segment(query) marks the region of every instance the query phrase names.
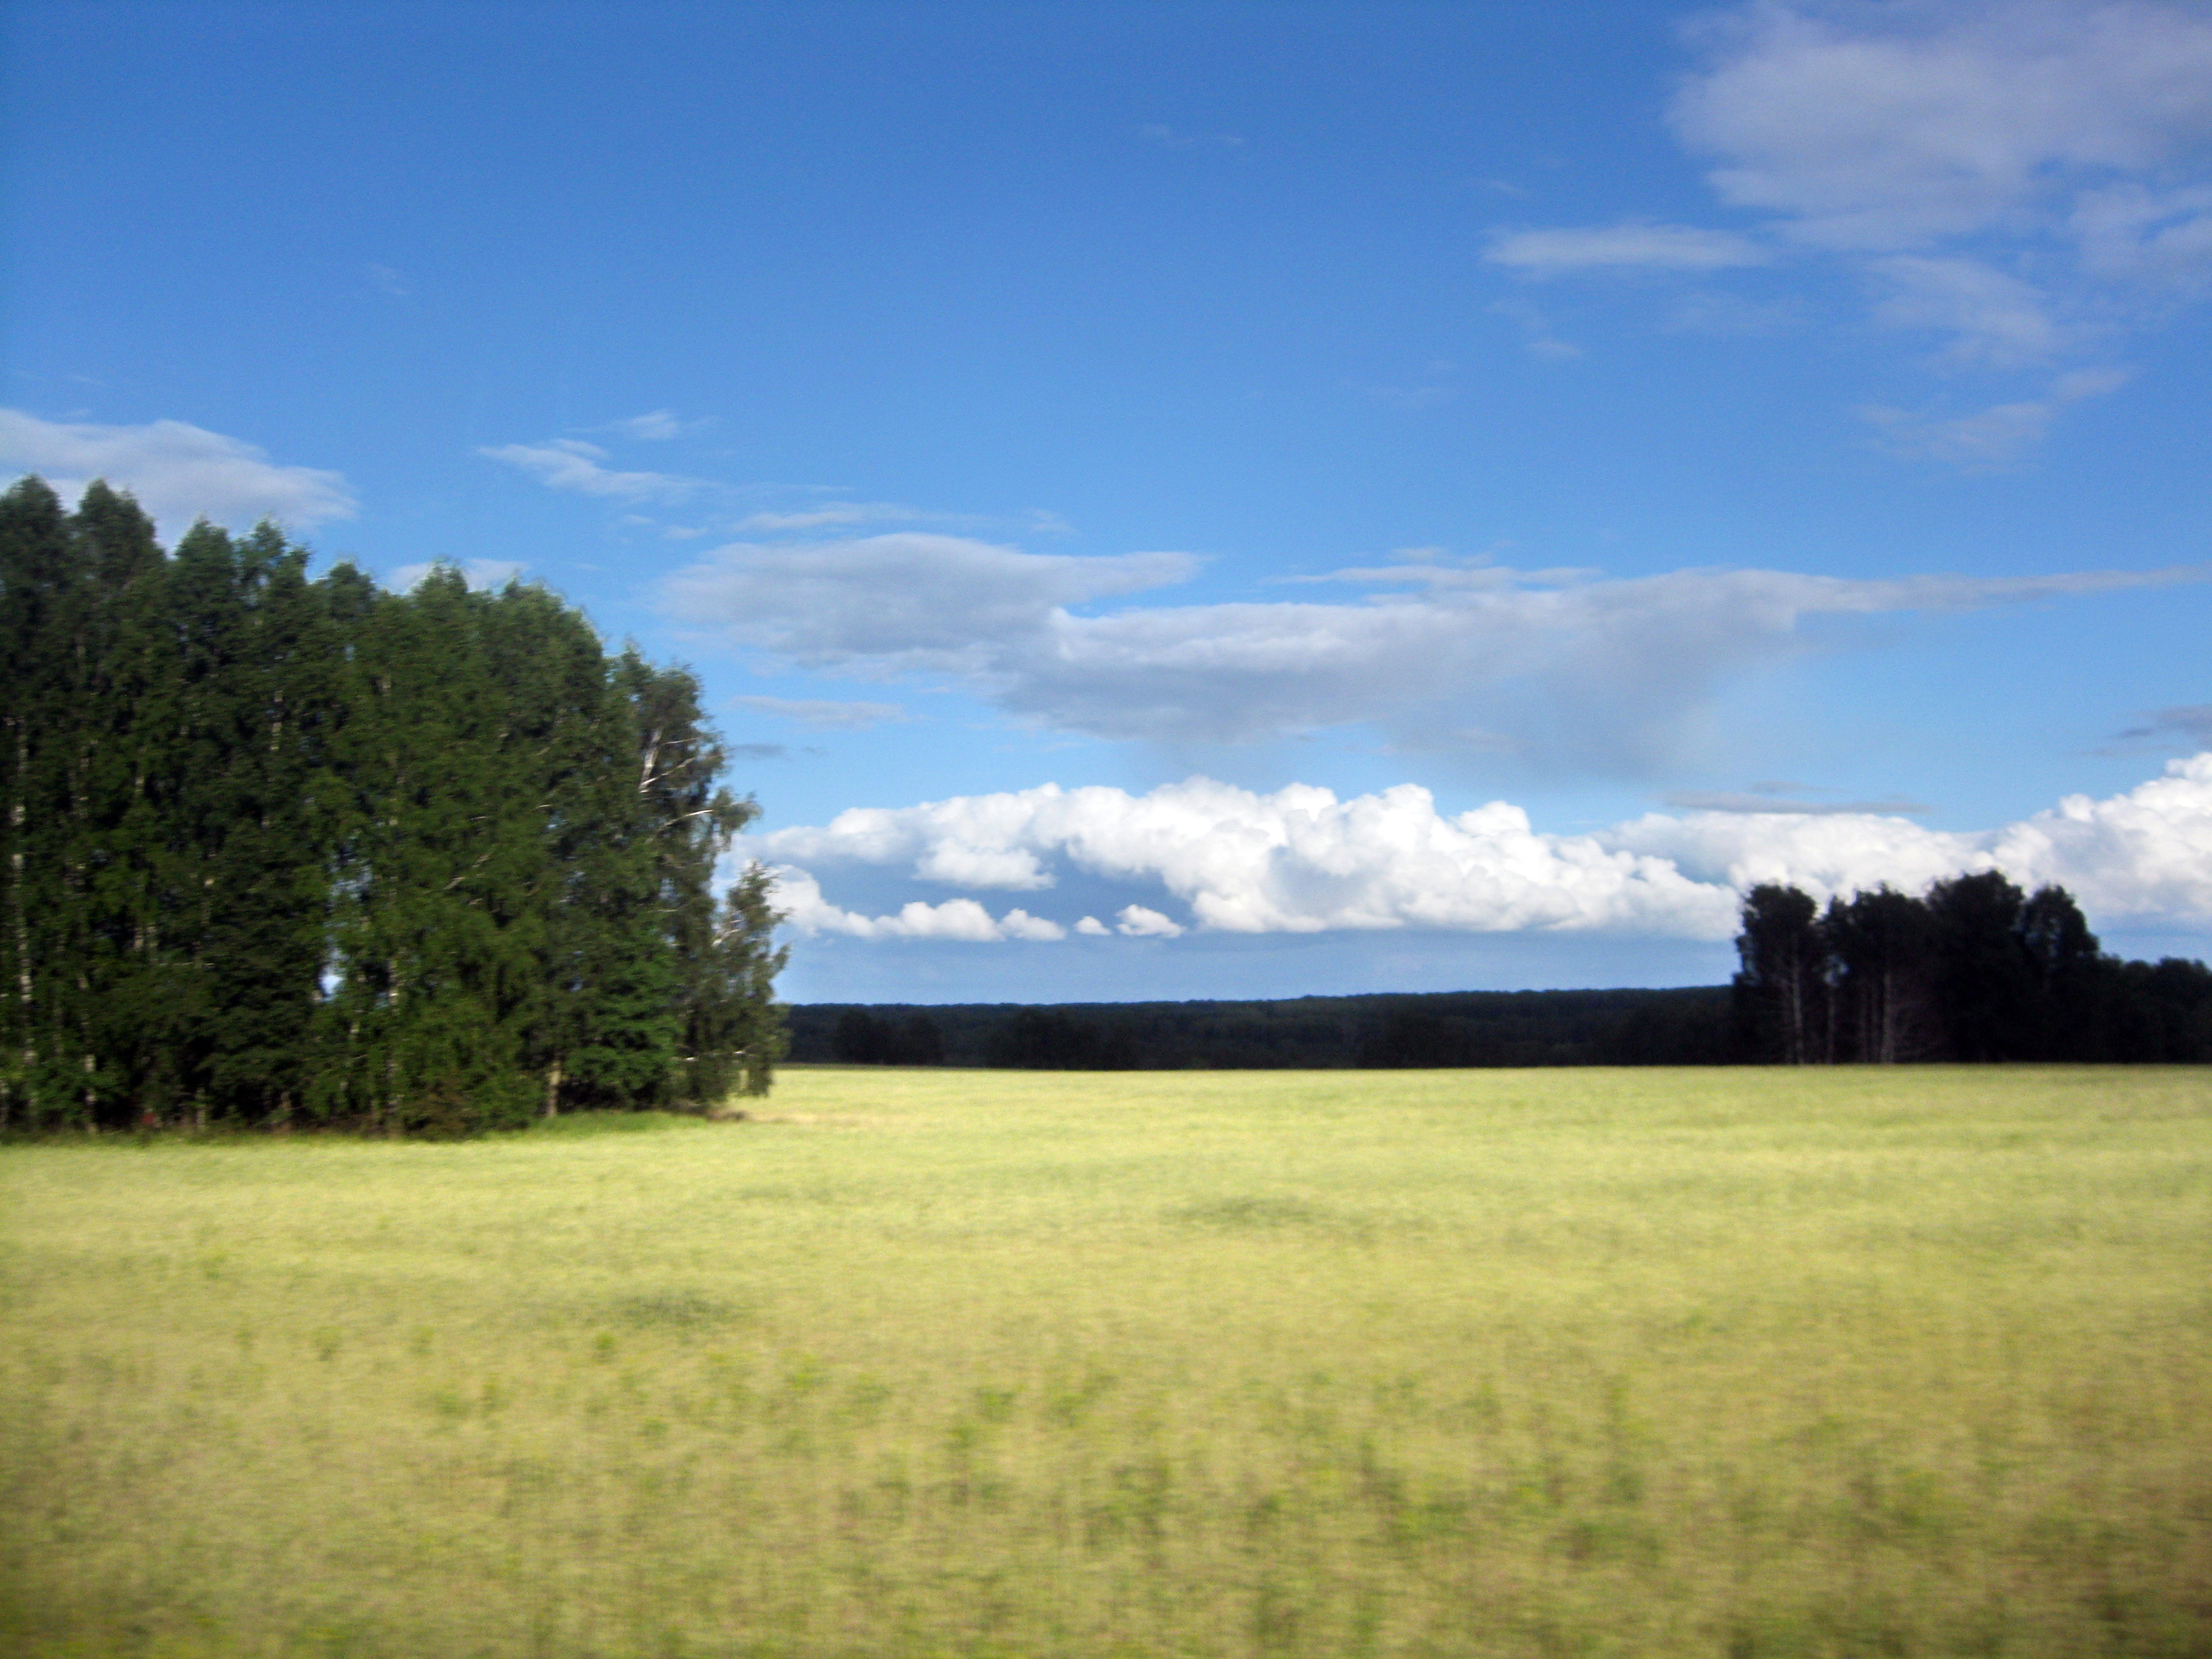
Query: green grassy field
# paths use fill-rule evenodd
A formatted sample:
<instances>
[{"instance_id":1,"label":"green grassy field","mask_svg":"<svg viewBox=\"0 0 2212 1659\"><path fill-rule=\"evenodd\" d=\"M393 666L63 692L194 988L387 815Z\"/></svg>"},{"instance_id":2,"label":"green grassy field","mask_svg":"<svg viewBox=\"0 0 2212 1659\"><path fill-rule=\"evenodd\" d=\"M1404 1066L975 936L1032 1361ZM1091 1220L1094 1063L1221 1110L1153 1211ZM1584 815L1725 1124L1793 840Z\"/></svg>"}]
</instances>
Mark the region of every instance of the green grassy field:
<instances>
[{"instance_id":1,"label":"green grassy field","mask_svg":"<svg viewBox=\"0 0 2212 1659\"><path fill-rule=\"evenodd\" d=\"M0 1149L0 1653L29 1656L1632 1656L2212 1654L2212 1073L1962 1068L1918 1070L1136 1074L791 1071L757 1121L597 1121L480 1143L50 1144Z\"/></svg>"}]
</instances>

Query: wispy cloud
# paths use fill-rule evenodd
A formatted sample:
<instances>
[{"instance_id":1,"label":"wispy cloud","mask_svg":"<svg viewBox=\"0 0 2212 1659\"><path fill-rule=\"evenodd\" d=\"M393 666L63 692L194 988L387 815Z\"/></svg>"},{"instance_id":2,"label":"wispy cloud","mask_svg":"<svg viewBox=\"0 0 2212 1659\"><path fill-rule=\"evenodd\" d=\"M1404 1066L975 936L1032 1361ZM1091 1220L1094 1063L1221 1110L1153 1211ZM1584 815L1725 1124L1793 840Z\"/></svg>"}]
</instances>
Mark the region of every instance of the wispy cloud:
<instances>
[{"instance_id":1,"label":"wispy cloud","mask_svg":"<svg viewBox=\"0 0 2212 1659\"><path fill-rule=\"evenodd\" d=\"M742 696L730 699L730 703L817 729L831 730L864 730L879 725L906 722L910 717L900 705L860 701L797 700L766 696Z\"/></svg>"},{"instance_id":2,"label":"wispy cloud","mask_svg":"<svg viewBox=\"0 0 2212 1659\"><path fill-rule=\"evenodd\" d=\"M943 522L957 516L935 514L894 502L834 501L811 507L788 511L761 511L748 515L733 526L738 533L771 533L888 523Z\"/></svg>"},{"instance_id":3,"label":"wispy cloud","mask_svg":"<svg viewBox=\"0 0 2212 1659\"><path fill-rule=\"evenodd\" d=\"M1644 222L1629 222L1608 227L1538 229L1497 233L1485 258L1489 261L1536 278L1604 270L1651 270L1678 272L1703 272L1765 264L1774 257L1769 249L1735 233Z\"/></svg>"},{"instance_id":4,"label":"wispy cloud","mask_svg":"<svg viewBox=\"0 0 2212 1659\"><path fill-rule=\"evenodd\" d=\"M2176 738L2193 749L2212 749L2212 703L2171 707L2152 712L2142 723L2117 733L2118 743L2132 745L2160 739L2170 743Z\"/></svg>"},{"instance_id":5,"label":"wispy cloud","mask_svg":"<svg viewBox=\"0 0 2212 1659\"><path fill-rule=\"evenodd\" d=\"M2068 4L2040 0L1998 0L1998 3L1843 9L1768 3L1706 20L1699 32L1716 52L1713 68L1686 83L1672 109L1675 128L1691 149L1717 158L1710 182L1729 204L1772 215L1777 232L1812 247L1873 252L1928 247L1971 234L2075 230L2075 213L2118 187L2145 191L2163 210L2106 227L2115 241L2140 240L2147 226L2174 224L2205 209L2171 173L2212 130L2212 21L2199 8L2149 3Z\"/></svg>"},{"instance_id":6,"label":"wispy cloud","mask_svg":"<svg viewBox=\"0 0 2212 1659\"><path fill-rule=\"evenodd\" d=\"M712 417L684 421L668 410L659 410L611 422L599 429L636 441L670 441L714 425Z\"/></svg>"},{"instance_id":7,"label":"wispy cloud","mask_svg":"<svg viewBox=\"0 0 2212 1659\"><path fill-rule=\"evenodd\" d=\"M1145 143L1156 148L1177 150L1236 149L1244 145L1246 140L1241 136L1225 133L1197 133L1179 130L1161 123L1142 124L1135 129L1136 136Z\"/></svg>"},{"instance_id":8,"label":"wispy cloud","mask_svg":"<svg viewBox=\"0 0 2212 1659\"><path fill-rule=\"evenodd\" d=\"M267 517L295 529L355 516L358 506L343 475L337 471L274 463L255 445L182 422L162 419L139 426L50 422L14 409L0 409L0 464L42 475L62 494L73 498L94 477L131 492L172 538L200 516L237 529Z\"/></svg>"},{"instance_id":9,"label":"wispy cloud","mask_svg":"<svg viewBox=\"0 0 2212 1659\"><path fill-rule=\"evenodd\" d=\"M1035 555L959 538L907 533L805 546L731 545L669 580L661 596L670 613L800 667L880 679L915 674L954 677L1015 717L1071 732L1166 742L1239 741L1370 722L1404 750L1514 751L1534 763L1644 776L1668 763L1717 688L1734 676L1803 652L1807 620L1966 611L2075 594L2212 578L2208 569L2081 572L2019 578L1927 576L1857 580L1755 569L1688 569L1628 580L1425 560L1305 579L1367 589L1350 601L1134 605L1096 615L1078 609L1186 580L1198 561L1175 552L1093 557Z\"/></svg>"},{"instance_id":10,"label":"wispy cloud","mask_svg":"<svg viewBox=\"0 0 2212 1659\"><path fill-rule=\"evenodd\" d=\"M2057 377L2041 397L1998 404L1964 416L1942 417L1881 406L1867 406L1859 410L1860 416L1876 428L1882 447L1899 455L1942 462L1970 471L1995 471L2016 465L2039 444L2063 410L2072 403L2111 393L2130 378L2124 369L2076 370Z\"/></svg>"},{"instance_id":11,"label":"wispy cloud","mask_svg":"<svg viewBox=\"0 0 2212 1659\"><path fill-rule=\"evenodd\" d=\"M1620 270L1711 276L1770 261L1778 249L1857 275L1869 286L1875 322L1936 337L1947 366L2005 372L2081 360L2212 290L2212 19L2202 6L2122 0L2094 4L2038 0L1843 7L1794 0L1760 0L1701 18L1689 33L1709 57L1674 99L1669 120L1683 145L1713 162L1707 178L1722 204L1761 219L1751 231L1631 221L1609 226L1500 229L1487 257L1527 276L1555 277ZM1904 422L1895 448L1972 467L2008 464L2042 439L2067 397L2016 398L1950 422Z\"/></svg>"},{"instance_id":12,"label":"wispy cloud","mask_svg":"<svg viewBox=\"0 0 2212 1659\"><path fill-rule=\"evenodd\" d=\"M605 448L579 440L556 438L539 446L517 444L478 447L477 454L514 466L550 488L631 501L678 500L710 487L705 481L653 471L615 470L602 465L611 458Z\"/></svg>"},{"instance_id":13,"label":"wispy cloud","mask_svg":"<svg viewBox=\"0 0 2212 1659\"><path fill-rule=\"evenodd\" d=\"M1571 360L1584 356L1582 346L1558 337L1548 317L1537 307L1523 301L1509 299L1492 302L1488 308L1492 313L1506 317L1520 326L1525 333L1524 349L1534 357L1555 360Z\"/></svg>"},{"instance_id":14,"label":"wispy cloud","mask_svg":"<svg viewBox=\"0 0 2212 1659\"><path fill-rule=\"evenodd\" d=\"M1758 786L1742 792L1677 790L1664 795L1666 805L1681 810L1706 812L1828 816L1919 816L1931 810L1924 804L1899 797L1872 801L1819 801L1803 798L1811 792L1800 786Z\"/></svg>"}]
</instances>

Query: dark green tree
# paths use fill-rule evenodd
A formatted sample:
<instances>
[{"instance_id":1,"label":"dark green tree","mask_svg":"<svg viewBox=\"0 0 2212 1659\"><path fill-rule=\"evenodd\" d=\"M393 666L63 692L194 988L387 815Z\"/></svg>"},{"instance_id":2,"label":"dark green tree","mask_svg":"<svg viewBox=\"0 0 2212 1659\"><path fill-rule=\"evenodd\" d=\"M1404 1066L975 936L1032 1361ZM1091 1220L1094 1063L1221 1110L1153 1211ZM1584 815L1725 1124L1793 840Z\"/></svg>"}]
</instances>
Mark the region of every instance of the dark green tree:
<instances>
[{"instance_id":1,"label":"dark green tree","mask_svg":"<svg viewBox=\"0 0 2212 1659\"><path fill-rule=\"evenodd\" d=\"M1929 1056L1938 1041L1929 976L1933 923L1926 903L1884 884L1854 895L1849 901L1832 897L1821 924L1822 939L1830 956L1838 1058L1887 1065Z\"/></svg>"},{"instance_id":2,"label":"dark green tree","mask_svg":"<svg viewBox=\"0 0 2212 1659\"><path fill-rule=\"evenodd\" d=\"M2042 1037L2036 1023L2040 1002L2034 963L2022 939L2021 927L2025 894L2003 875L1992 870L1936 883L1927 898L1934 930L1934 981L1948 1057L1967 1061L1990 1061L2028 1057L2039 1049Z\"/></svg>"},{"instance_id":3,"label":"dark green tree","mask_svg":"<svg viewBox=\"0 0 2212 1659\"><path fill-rule=\"evenodd\" d=\"M1828 957L1815 901L1797 888L1765 883L1751 889L1741 907L1741 930L1736 942L1741 967L1734 981L1732 1000L1740 1050L1747 1060L1796 1066L1827 1059Z\"/></svg>"}]
</instances>

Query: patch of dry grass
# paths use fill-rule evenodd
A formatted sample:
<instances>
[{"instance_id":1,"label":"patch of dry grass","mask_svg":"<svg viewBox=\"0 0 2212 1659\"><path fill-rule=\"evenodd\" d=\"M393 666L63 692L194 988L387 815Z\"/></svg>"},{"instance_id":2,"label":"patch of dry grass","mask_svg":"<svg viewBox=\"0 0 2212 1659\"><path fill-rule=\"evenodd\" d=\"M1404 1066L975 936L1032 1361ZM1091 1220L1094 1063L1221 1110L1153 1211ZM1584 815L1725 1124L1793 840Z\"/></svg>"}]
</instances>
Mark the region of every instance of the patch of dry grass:
<instances>
[{"instance_id":1,"label":"patch of dry grass","mask_svg":"<svg viewBox=\"0 0 2212 1659\"><path fill-rule=\"evenodd\" d=\"M2212 1077L2201 1071L1950 1070L1066 1075L806 1069L784 1078L764 1121L584 1125L493 1142L44 1146L0 1150L0 1650L27 1655L1067 1656L2212 1654Z\"/></svg>"}]
</instances>

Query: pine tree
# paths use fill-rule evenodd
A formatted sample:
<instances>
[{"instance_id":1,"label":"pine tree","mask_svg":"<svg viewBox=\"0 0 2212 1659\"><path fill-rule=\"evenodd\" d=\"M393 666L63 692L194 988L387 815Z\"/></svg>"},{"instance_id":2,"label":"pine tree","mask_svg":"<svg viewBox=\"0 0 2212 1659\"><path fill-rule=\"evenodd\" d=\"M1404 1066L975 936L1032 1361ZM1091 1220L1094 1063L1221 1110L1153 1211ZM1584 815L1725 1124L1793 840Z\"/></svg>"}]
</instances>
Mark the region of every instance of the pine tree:
<instances>
[{"instance_id":1,"label":"pine tree","mask_svg":"<svg viewBox=\"0 0 2212 1659\"><path fill-rule=\"evenodd\" d=\"M1826 1038L1828 956L1814 900L1794 887L1765 883L1752 889L1743 902L1737 946L1742 968L1734 980L1733 1001L1740 1047L1749 1059L1796 1066L1829 1058Z\"/></svg>"},{"instance_id":2,"label":"pine tree","mask_svg":"<svg viewBox=\"0 0 2212 1659\"><path fill-rule=\"evenodd\" d=\"M717 899L718 866L755 807L718 786L725 759L689 674L608 654L582 615L534 586L477 594L448 567L406 595L386 593L347 566L311 581L306 553L267 525L240 539L203 522L164 557L149 520L127 496L94 484L71 515L42 482L26 479L0 503L0 1124L320 1121L392 1131L488 1128L570 1102L631 1108L764 1089L782 1047L767 877L754 868Z\"/></svg>"},{"instance_id":3,"label":"pine tree","mask_svg":"<svg viewBox=\"0 0 2212 1659\"><path fill-rule=\"evenodd\" d=\"M1929 1054L1936 1042L1927 970L1933 924L1925 903L1886 885L1854 895L1849 902L1832 898L1822 922L1822 933L1839 976L1833 991L1841 1046L1838 1057L1890 1065Z\"/></svg>"}]
</instances>

